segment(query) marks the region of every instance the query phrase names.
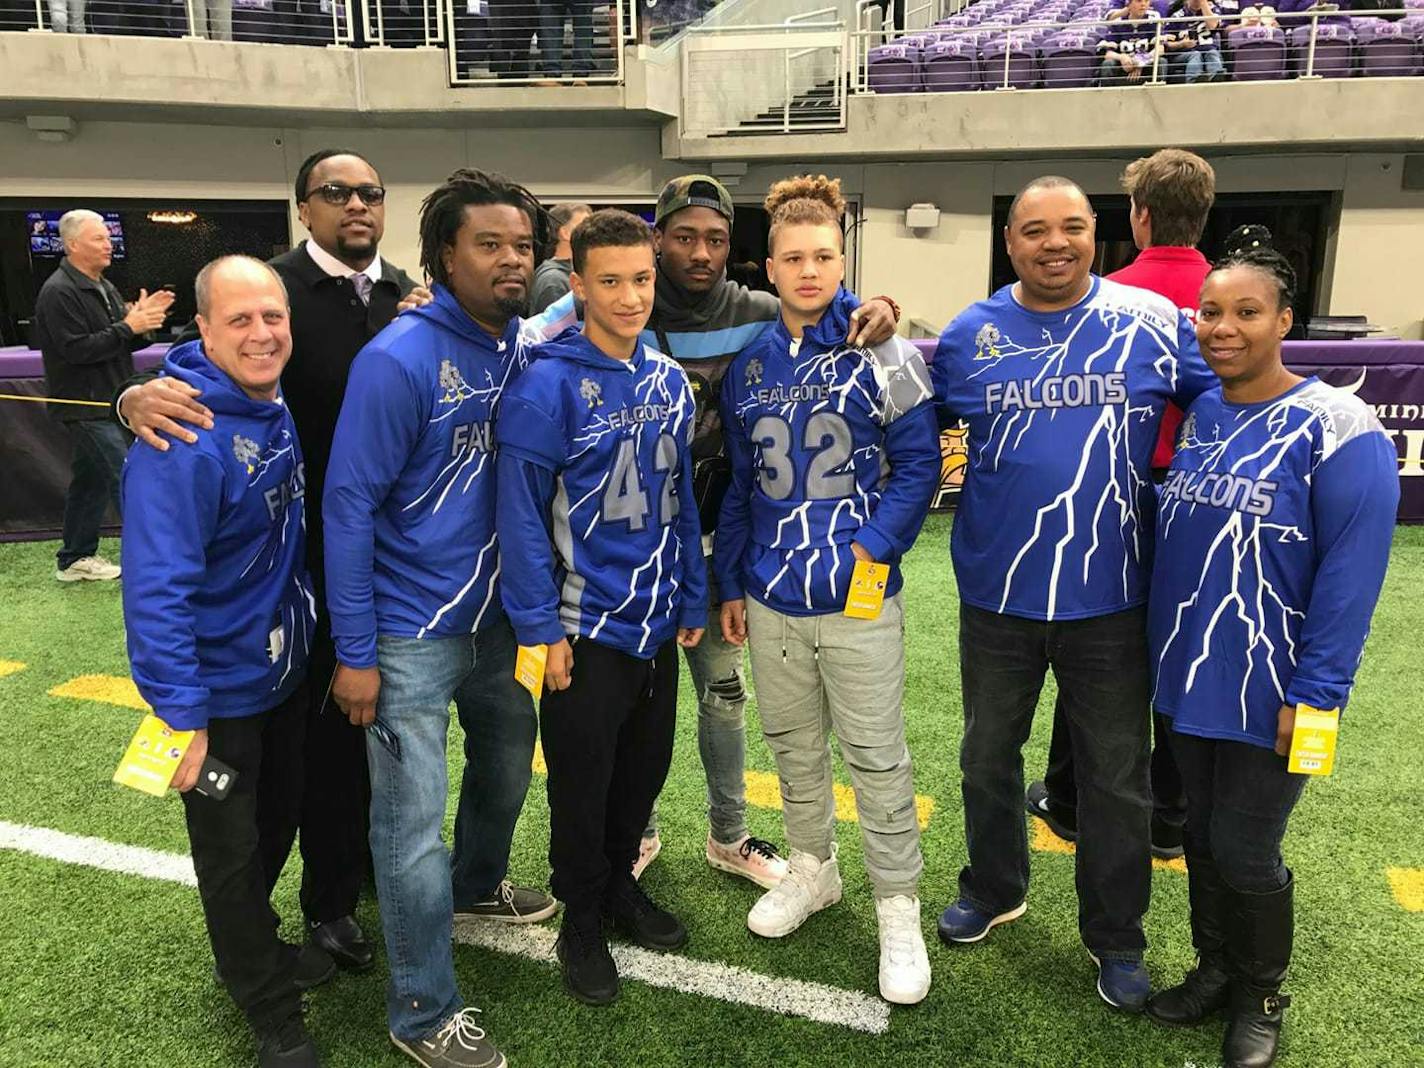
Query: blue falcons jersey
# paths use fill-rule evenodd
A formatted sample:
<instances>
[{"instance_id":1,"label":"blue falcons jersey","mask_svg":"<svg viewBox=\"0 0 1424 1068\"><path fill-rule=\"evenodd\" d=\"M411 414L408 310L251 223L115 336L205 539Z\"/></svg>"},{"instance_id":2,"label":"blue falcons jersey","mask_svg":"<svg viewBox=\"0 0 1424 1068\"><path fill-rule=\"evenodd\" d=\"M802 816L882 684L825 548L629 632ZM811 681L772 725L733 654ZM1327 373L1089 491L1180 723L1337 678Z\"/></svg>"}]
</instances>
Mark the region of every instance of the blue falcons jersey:
<instances>
[{"instance_id":1,"label":"blue falcons jersey","mask_svg":"<svg viewBox=\"0 0 1424 1068\"><path fill-rule=\"evenodd\" d=\"M354 360L334 439L323 500L328 609L341 663L354 667L375 666L377 634L419 638L469 634L500 617L497 583L500 570L494 515L494 419L501 393L522 371L543 330L572 304L569 297L533 320L511 319L501 337L492 337L470 318L447 288L436 285L432 303L403 313L366 345Z\"/></svg>"},{"instance_id":2,"label":"blue falcons jersey","mask_svg":"<svg viewBox=\"0 0 1424 1068\"><path fill-rule=\"evenodd\" d=\"M558 340L536 348L531 368L507 391L499 419L498 523L504 560L503 602L521 644L552 643L576 634L642 658L651 658L680 628L707 626L707 588L698 514L692 490L691 442L696 404L686 375L673 360L639 343L630 361L607 357L582 334L571 330Z\"/></svg>"},{"instance_id":3,"label":"blue falcons jersey","mask_svg":"<svg viewBox=\"0 0 1424 1068\"><path fill-rule=\"evenodd\" d=\"M1045 620L1087 618L1129 609L1146 602L1155 504L1150 462L1165 405L1170 399L1183 408L1217 381L1200 356L1191 324L1167 298L1094 276L1087 296L1073 307L1052 313L1031 312L1017 302L1011 285L965 310L943 331L931 369L942 426L962 418L968 422L969 465L952 532L952 556L961 600L992 612Z\"/></svg>"},{"instance_id":4,"label":"blue falcons jersey","mask_svg":"<svg viewBox=\"0 0 1424 1068\"><path fill-rule=\"evenodd\" d=\"M870 350L845 345L854 299L842 290L818 323L795 341L780 320L738 356L724 378L721 407L732 480L720 512L714 550L714 569L724 600L750 596L781 612L800 616L842 611L855 562L850 543L857 540L877 561L893 565L886 596L893 596L902 585L897 561L913 545L939 480L941 461L928 373L918 349L896 337Z\"/></svg>"},{"instance_id":5,"label":"blue falcons jersey","mask_svg":"<svg viewBox=\"0 0 1424 1068\"><path fill-rule=\"evenodd\" d=\"M1271 747L1275 744L1278 712L1283 703L1332 708L1346 704L1384 576L1399 496L1397 451L1370 409L1356 398L1312 378L1272 401L1250 405L1229 405L1217 389L1197 399L1181 427L1177 451L1161 493L1148 634L1155 668L1154 704L1183 732Z\"/></svg>"}]
</instances>

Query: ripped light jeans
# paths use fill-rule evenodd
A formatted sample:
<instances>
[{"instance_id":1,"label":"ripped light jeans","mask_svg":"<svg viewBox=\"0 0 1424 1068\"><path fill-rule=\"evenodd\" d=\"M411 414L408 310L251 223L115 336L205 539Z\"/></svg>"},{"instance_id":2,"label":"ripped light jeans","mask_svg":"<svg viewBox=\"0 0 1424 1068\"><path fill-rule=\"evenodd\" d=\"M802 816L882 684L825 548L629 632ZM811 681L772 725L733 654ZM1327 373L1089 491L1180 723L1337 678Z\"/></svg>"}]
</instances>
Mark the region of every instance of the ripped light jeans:
<instances>
[{"instance_id":1,"label":"ripped light jeans","mask_svg":"<svg viewBox=\"0 0 1424 1068\"><path fill-rule=\"evenodd\" d=\"M745 774L746 752L745 706L746 702L742 648L723 641L720 628L720 605L713 605L702 641L697 646L683 651L697 697L699 750L706 777L709 820L712 837L722 844L734 844L748 833L746 819ZM643 836L648 837L656 831L656 806Z\"/></svg>"},{"instance_id":2,"label":"ripped light jeans","mask_svg":"<svg viewBox=\"0 0 1424 1068\"><path fill-rule=\"evenodd\" d=\"M834 730L853 787L865 853L865 864L876 896L916 895L923 862L902 701L904 680L904 614L900 595L887 599L877 620L853 619L837 613L815 616L786 616L748 597L746 610L751 662L763 730L777 762L788 846L828 860L835 835L835 810L829 733Z\"/></svg>"}]
</instances>

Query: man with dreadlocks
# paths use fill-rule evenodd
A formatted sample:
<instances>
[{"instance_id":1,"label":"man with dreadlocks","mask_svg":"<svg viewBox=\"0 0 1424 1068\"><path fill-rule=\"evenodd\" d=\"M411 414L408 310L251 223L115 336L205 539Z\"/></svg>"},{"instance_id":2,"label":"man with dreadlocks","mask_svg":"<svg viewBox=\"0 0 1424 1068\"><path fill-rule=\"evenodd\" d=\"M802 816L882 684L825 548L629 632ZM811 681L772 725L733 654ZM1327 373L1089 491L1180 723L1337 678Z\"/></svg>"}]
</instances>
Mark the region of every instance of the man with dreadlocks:
<instances>
[{"instance_id":1,"label":"man with dreadlocks","mask_svg":"<svg viewBox=\"0 0 1424 1068\"><path fill-rule=\"evenodd\" d=\"M353 723L366 727L371 785L370 838L391 975L387 998L391 1041L423 1066L497 1068L506 1063L464 1006L455 979L451 949L452 916L526 923L552 916L557 902L539 890L513 886L505 877L511 840L530 777L536 722L531 697L515 680L516 639L499 601L492 428L502 392L524 370L543 321L521 321L547 217L530 193L499 175L460 169L423 201L420 220L421 266L433 282L433 302L402 315L365 346L353 364L335 435L324 497L329 607L339 663L331 694ZM440 837L447 797L446 740L452 699L464 731L466 760L456 820L453 863ZM567 300L550 308L550 321L572 308Z\"/></svg>"}]
</instances>

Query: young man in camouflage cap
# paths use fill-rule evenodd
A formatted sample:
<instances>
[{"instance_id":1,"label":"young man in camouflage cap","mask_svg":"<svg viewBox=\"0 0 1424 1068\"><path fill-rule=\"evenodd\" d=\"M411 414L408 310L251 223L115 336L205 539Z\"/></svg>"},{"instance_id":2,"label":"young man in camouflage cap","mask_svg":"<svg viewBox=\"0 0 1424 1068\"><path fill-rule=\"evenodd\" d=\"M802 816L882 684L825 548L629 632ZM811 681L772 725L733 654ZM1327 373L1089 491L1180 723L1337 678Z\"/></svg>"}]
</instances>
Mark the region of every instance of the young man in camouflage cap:
<instances>
[{"instance_id":1,"label":"young man in camouflage cap","mask_svg":"<svg viewBox=\"0 0 1424 1068\"><path fill-rule=\"evenodd\" d=\"M728 190L711 175L685 175L667 182L658 199L654 227L659 260L654 309L642 342L674 358L688 375L698 407L693 447L694 487L702 523L704 553L711 555L711 541L728 477L718 405L722 376L732 360L780 314L775 294L751 290L725 277L735 208ZM712 621L700 645L684 650L698 699L699 749L707 778L710 830L706 846L707 862L714 868L736 874L768 889L779 883L787 864L772 844L749 835L745 815L745 694L741 649L722 640L717 617L721 602L714 584L710 592ZM889 298L879 296L861 305L851 323L849 341L866 344L880 343L894 333L899 310ZM654 812L633 871L638 875L661 849Z\"/></svg>"}]
</instances>

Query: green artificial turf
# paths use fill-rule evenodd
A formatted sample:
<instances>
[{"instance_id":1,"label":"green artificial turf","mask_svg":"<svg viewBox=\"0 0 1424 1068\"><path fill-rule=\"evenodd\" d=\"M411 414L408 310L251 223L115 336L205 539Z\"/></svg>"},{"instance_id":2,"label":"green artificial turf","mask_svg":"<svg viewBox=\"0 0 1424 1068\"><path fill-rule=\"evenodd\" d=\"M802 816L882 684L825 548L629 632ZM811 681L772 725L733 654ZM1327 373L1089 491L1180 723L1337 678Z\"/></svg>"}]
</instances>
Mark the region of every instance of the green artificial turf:
<instances>
[{"instance_id":1,"label":"green artificial turf","mask_svg":"<svg viewBox=\"0 0 1424 1068\"><path fill-rule=\"evenodd\" d=\"M905 566L908 649L906 708L917 790L937 803L923 842L926 866L921 888L935 987L920 1007L893 1009L888 1033L870 1035L630 982L614 1007L595 1011L566 998L551 967L462 945L454 953L463 991L515 1068L713 1066L938 1065L1216 1065L1221 1025L1172 1032L1109 1011L1093 992L1093 969L1077 937L1072 858L1035 853L1028 915L978 946L949 949L933 938L933 918L951 900L964 853L956 755L960 731L956 604L947 555L948 518L933 516ZM1332 779L1312 783L1294 817L1285 852L1297 876L1298 933L1282 1065L1424 1065L1424 913L1409 913L1391 896L1386 867L1424 867L1424 836L1418 825L1424 569L1424 530L1401 527ZM0 851L0 1066L226 1066L252 1063L252 1046L236 1010L214 983L196 894L186 887ZM26 663L25 670L0 678L0 820L170 851L187 849L178 800L142 796L108 781L140 714L129 708L49 696L47 690L80 674L127 674L117 586L53 582L53 544L0 545L0 658ZM757 888L707 868L701 857L707 823L692 701L685 682L675 761L660 807L664 852L644 877L651 894L684 917L693 934L686 956L875 994L876 923L855 823L839 825L846 899L782 942L759 941L744 928ZM385 1036L383 968L365 976L342 975L309 997L309 1024L330 1067L400 1065ZM1173 983L1191 963L1183 876L1155 871L1147 961L1156 985ZM546 881L547 808L537 775L516 835L511 875L540 886ZM1049 730L1050 680L1024 760L1030 778L1041 773ZM300 937L294 860L275 896L290 938ZM753 714L748 725L750 768L775 769ZM782 841L779 812L751 808L752 833ZM376 905L367 900L359 917L371 933L380 931Z\"/></svg>"}]
</instances>

